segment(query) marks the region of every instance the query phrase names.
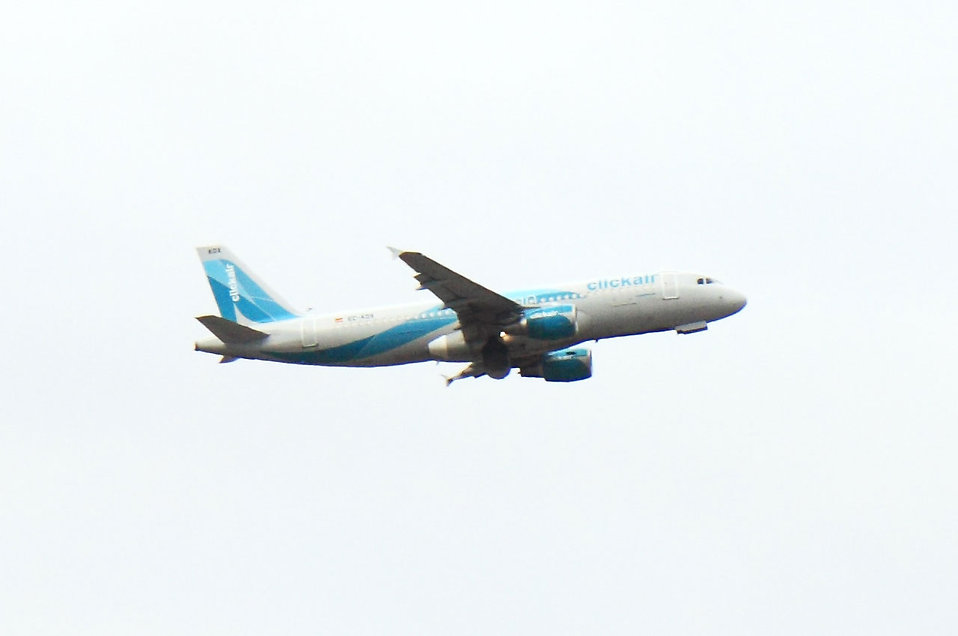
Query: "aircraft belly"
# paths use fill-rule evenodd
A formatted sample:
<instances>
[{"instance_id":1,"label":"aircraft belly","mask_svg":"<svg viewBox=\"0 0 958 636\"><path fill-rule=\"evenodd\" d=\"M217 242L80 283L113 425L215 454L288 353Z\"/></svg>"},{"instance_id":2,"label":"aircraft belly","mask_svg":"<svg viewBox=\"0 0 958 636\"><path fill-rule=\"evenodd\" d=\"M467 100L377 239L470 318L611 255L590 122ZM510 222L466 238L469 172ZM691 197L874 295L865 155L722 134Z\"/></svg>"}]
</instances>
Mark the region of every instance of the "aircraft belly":
<instances>
[{"instance_id":1,"label":"aircraft belly","mask_svg":"<svg viewBox=\"0 0 958 636\"><path fill-rule=\"evenodd\" d=\"M431 359L426 344L427 341L417 341L394 348L388 351L367 357L357 358L347 366L367 367L400 365L404 364L427 361Z\"/></svg>"},{"instance_id":2,"label":"aircraft belly","mask_svg":"<svg viewBox=\"0 0 958 636\"><path fill-rule=\"evenodd\" d=\"M589 315L588 329L581 332L584 340L608 338L660 331L671 328L669 321L670 307L663 305L663 301L658 296L648 295L626 300L621 299L615 303L597 303L585 310Z\"/></svg>"}]
</instances>

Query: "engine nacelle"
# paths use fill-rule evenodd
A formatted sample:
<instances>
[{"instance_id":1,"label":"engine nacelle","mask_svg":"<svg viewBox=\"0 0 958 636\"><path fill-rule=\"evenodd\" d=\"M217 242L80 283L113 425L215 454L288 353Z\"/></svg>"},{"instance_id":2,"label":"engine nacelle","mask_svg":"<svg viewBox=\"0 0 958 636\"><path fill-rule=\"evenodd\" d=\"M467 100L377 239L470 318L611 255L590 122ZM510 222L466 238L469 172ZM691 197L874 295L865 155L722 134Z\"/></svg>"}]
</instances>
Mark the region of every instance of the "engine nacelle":
<instances>
[{"instance_id":1,"label":"engine nacelle","mask_svg":"<svg viewBox=\"0 0 958 636\"><path fill-rule=\"evenodd\" d=\"M561 306L544 307L527 309L519 321L505 329L506 333L513 335L520 335L542 340L559 340L572 337L577 333L577 314L575 305L559 305Z\"/></svg>"},{"instance_id":2,"label":"engine nacelle","mask_svg":"<svg viewBox=\"0 0 958 636\"><path fill-rule=\"evenodd\" d=\"M532 367L525 367L519 370L522 377L542 377L548 382L572 382L587 379L592 376L592 355L590 349L578 348L544 354L538 364Z\"/></svg>"},{"instance_id":3,"label":"engine nacelle","mask_svg":"<svg viewBox=\"0 0 958 636\"><path fill-rule=\"evenodd\" d=\"M427 346L429 352L436 360L453 361L467 361L471 359L472 355L461 330L457 330L449 334L437 338L429 342Z\"/></svg>"}]
</instances>

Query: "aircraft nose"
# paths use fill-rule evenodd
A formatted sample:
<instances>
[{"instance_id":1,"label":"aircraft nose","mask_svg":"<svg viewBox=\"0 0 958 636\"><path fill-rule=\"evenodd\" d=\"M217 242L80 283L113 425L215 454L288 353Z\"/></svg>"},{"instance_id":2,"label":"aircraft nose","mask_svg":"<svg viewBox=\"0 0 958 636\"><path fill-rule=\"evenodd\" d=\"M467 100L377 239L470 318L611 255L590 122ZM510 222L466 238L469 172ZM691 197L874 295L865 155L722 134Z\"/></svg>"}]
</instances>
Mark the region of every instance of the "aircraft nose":
<instances>
[{"instance_id":1,"label":"aircraft nose","mask_svg":"<svg viewBox=\"0 0 958 636\"><path fill-rule=\"evenodd\" d=\"M725 296L730 305L733 313L737 313L747 305L747 299L743 293L733 290L729 290L729 293Z\"/></svg>"}]
</instances>

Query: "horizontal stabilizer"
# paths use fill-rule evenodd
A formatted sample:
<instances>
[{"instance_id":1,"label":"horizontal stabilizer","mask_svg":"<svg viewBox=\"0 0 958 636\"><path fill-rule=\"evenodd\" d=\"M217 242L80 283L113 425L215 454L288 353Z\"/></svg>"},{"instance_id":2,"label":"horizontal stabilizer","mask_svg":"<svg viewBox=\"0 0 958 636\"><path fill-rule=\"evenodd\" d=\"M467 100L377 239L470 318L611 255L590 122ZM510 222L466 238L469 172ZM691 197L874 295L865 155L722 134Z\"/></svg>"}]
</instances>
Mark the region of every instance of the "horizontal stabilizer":
<instances>
[{"instance_id":1,"label":"horizontal stabilizer","mask_svg":"<svg viewBox=\"0 0 958 636\"><path fill-rule=\"evenodd\" d=\"M229 344L237 344L248 343L258 341L266 338L269 334L239 324L227 319L218 316L208 315L197 317L197 319L218 338L223 342Z\"/></svg>"}]
</instances>

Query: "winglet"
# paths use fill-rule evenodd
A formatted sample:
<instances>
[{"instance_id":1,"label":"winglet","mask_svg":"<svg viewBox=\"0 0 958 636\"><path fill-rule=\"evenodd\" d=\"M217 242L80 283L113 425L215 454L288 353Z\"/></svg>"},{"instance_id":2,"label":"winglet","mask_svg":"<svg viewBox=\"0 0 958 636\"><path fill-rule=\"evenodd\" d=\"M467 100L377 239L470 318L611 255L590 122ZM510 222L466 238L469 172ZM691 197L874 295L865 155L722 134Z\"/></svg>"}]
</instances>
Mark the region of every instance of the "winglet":
<instances>
[{"instance_id":1,"label":"winglet","mask_svg":"<svg viewBox=\"0 0 958 636\"><path fill-rule=\"evenodd\" d=\"M391 246L387 246L387 248L390 252L393 260L400 258L398 257L405 251Z\"/></svg>"}]
</instances>

